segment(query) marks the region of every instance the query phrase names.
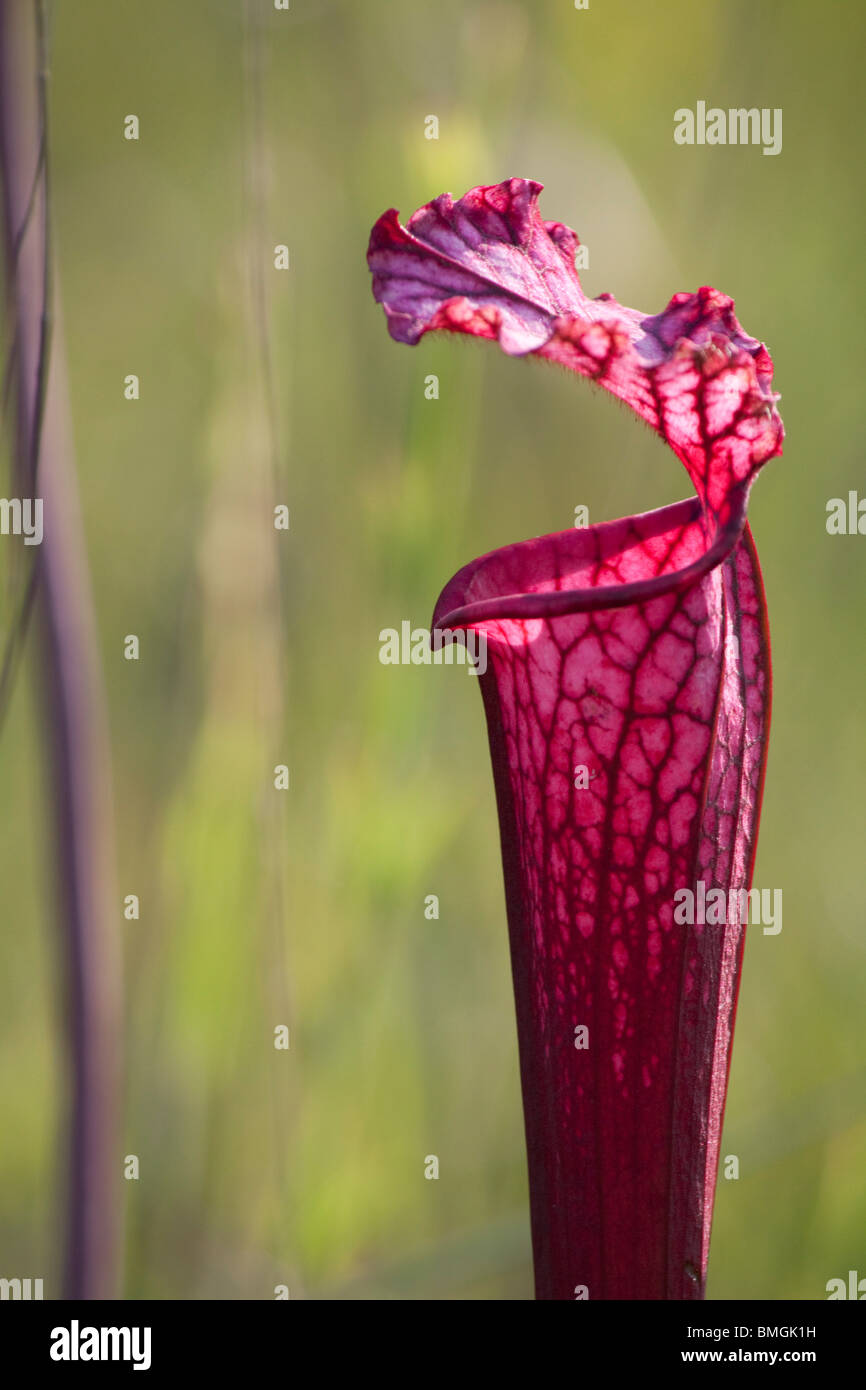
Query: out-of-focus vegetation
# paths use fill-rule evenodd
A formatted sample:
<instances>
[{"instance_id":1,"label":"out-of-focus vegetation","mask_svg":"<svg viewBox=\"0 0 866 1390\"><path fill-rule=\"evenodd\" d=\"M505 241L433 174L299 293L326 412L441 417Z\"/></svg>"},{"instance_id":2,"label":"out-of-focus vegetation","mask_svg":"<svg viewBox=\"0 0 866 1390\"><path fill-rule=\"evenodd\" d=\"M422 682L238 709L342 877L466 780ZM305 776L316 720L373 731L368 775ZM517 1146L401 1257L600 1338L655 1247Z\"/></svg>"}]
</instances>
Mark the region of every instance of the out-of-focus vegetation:
<instances>
[{"instance_id":1,"label":"out-of-focus vegetation","mask_svg":"<svg viewBox=\"0 0 866 1390\"><path fill-rule=\"evenodd\" d=\"M866 1267L864 834L866 538L827 536L826 502L864 484L863 11L851 5L609 1L579 12L566 0L295 2L287 13L262 0L245 7L227 0L95 0L51 9L52 198L80 480L110 708L121 894L140 894L140 920L118 919L126 960L124 1153L140 1156L141 1179L126 1184L126 1297L271 1299L277 1282L309 1298L528 1298L532 1287L520 1096L497 827L481 700L463 669L381 666L379 629L427 623L440 588L460 564L504 542L569 526L579 502L599 521L687 495L686 475L648 430L570 376L456 339L398 348L372 301L364 257L371 222L392 204L405 215L434 195L518 174L543 181L542 212L575 227L590 251L584 286L653 312L676 290L711 284L734 296L742 324L771 347L788 435L785 454L761 474L750 512L766 581L774 648L774 719L756 883L784 890L784 930L748 941L722 1153L739 1156L740 1180L718 1183L710 1297L822 1299L827 1279ZM57 1292L62 1219L64 1058L37 664L25 667L0 744L0 865L4 926L0 948L0 1274L45 1276L47 1297ZM784 109L783 152L674 145L673 111L696 103ZM265 368L274 383L278 448L272 449ZM276 502L291 506L289 534L272 529ZM274 764L291 767L290 792L273 791ZM272 268L276 243L290 247L290 271ZM126 374L140 375L141 400L124 400ZM139 662L122 659L128 633L142 642ZM274 1050L276 1025L290 1026L290 1051ZM425 1155L439 1155L440 1180L424 1180ZM128 113L141 121L138 143L122 138ZM424 897L439 894L439 921L425 920ZM439 116L439 140L424 139L427 115ZM439 400L424 399L429 373L439 375Z\"/></svg>"}]
</instances>

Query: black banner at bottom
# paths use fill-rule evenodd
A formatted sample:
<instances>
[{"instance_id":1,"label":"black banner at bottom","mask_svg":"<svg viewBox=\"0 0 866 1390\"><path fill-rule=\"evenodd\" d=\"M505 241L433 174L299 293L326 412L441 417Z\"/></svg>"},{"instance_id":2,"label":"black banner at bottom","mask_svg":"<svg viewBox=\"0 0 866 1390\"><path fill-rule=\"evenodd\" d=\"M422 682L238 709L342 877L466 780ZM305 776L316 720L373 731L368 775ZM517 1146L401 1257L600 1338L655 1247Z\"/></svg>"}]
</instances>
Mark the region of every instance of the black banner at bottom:
<instances>
[{"instance_id":1,"label":"black banner at bottom","mask_svg":"<svg viewBox=\"0 0 866 1390\"><path fill-rule=\"evenodd\" d=\"M633 1368L664 1372L673 1366L812 1366L825 1376L855 1362L865 1325L859 1312L838 1302L574 1303L567 1314L527 1313L527 1323L514 1324L514 1304L501 1305L498 1315L489 1303L467 1302L453 1307L450 1315L442 1303L426 1303L427 1312L415 1323L417 1302L407 1302L401 1315L388 1301L377 1315L374 1304L365 1303L366 1312L349 1302L4 1302L0 1304L0 1328L7 1365L15 1365L19 1374L95 1376L109 1368L114 1373L160 1376L167 1372L221 1375L273 1367L274 1373L309 1375L309 1356L322 1356L331 1371L342 1347L355 1372L428 1377L440 1365L444 1375L477 1360L486 1372L517 1350L547 1366L552 1355L567 1356L566 1365L596 1372L600 1365L617 1374ZM511 1307L507 1324L499 1324L502 1306Z\"/></svg>"}]
</instances>

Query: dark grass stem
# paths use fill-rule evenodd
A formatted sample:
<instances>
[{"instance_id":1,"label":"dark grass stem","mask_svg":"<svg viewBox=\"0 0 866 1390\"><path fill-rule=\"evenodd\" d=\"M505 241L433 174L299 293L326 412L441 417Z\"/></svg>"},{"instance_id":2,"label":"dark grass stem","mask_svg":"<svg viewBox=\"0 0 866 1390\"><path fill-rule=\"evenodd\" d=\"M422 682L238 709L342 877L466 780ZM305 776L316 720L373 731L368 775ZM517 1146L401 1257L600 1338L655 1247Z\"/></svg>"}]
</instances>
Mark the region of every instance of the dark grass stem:
<instances>
[{"instance_id":1,"label":"dark grass stem","mask_svg":"<svg viewBox=\"0 0 866 1390\"><path fill-rule=\"evenodd\" d=\"M116 1297L121 1163L119 1120L120 963L114 871L113 816L107 718L74 463L61 338L52 284L48 220L45 22L42 5L31 0L0 0L0 167L6 275L6 308L14 358L14 414L13 475L20 498L43 498L43 539L26 592L38 588L35 612L39 625L45 744L55 822L54 862L58 921L63 947L69 1067L67 1206L64 1296L76 1300ZM11 535L0 543L11 546L22 542Z\"/></svg>"}]
</instances>

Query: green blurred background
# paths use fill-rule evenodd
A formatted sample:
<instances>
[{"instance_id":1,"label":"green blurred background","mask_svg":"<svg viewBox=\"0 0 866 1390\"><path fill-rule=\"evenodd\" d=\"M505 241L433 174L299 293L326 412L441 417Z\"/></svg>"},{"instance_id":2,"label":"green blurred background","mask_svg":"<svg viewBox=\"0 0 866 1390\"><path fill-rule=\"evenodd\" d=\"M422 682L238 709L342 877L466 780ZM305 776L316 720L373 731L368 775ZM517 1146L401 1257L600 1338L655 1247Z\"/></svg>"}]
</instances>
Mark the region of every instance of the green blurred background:
<instances>
[{"instance_id":1,"label":"green blurred background","mask_svg":"<svg viewBox=\"0 0 866 1390\"><path fill-rule=\"evenodd\" d=\"M578 12L568 0L296 1L282 14L267 0L84 0L50 7L53 212L83 506L110 710L121 896L140 894L141 919L116 918L125 953L125 1126L121 1152L140 1156L141 1180L124 1184L127 1298L270 1298L280 1282L297 1298L531 1298L532 1288L523 1136L497 824L480 696L463 669L381 666L379 629L427 623L440 588L463 562L506 542L570 526L579 502L595 521L653 507L689 493L677 461L627 414L568 376L453 337L405 349L390 342L364 266L368 230L380 212L517 174L543 181L542 213L575 227L591 256L584 287L655 313L674 291L710 283L735 297L740 321L772 351L788 444L757 483L750 512L765 577L774 647L774 718L756 883L784 889L783 933L748 939L722 1153L739 1156L740 1180L718 1182L709 1297L823 1299L827 1279L866 1269L866 964L863 927L865 538L826 535L826 500L864 488L863 62L866 12L852 4L597 0ZM5 926L0 943L0 1274L41 1275L55 1297L61 1260L65 1063L51 879L54 856L34 662L30 659L0 741L0 868ZM783 152L674 145L673 110L708 105L784 108ZM291 532L273 531L273 503L291 506ZM273 791L273 764L291 767L290 792ZM140 636L141 660L123 660L125 634ZM291 270L273 269L274 244L289 245ZM140 375L141 400L123 399L126 374ZM140 141L122 139L128 113L141 118ZM290 1026L290 1051L274 1050L273 1028ZM425 1155L439 1156L440 1180L424 1180ZM440 400L424 399L427 374L439 375ZM440 895L439 921L424 918L429 893ZM424 139L428 114L439 116L439 141Z\"/></svg>"}]
</instances>

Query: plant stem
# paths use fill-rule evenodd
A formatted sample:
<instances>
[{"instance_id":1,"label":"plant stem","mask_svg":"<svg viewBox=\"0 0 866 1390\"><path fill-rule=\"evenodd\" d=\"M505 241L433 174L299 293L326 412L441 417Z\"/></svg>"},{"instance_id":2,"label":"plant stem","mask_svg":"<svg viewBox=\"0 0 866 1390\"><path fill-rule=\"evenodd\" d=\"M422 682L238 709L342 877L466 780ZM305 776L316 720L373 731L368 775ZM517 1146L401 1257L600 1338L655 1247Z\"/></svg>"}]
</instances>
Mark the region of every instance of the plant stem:
<instances>
[{"instance_id":1,"label":"plant stem","mask_svg":"<svg viewBox=\"0 0 866 1390\"><path fill-rule=\"evenodd\" d=\"M17 396L14 474L21 498L42 497L44 538L36 553L46 740L50 756L51 794L55 815L58 915L63 937L71 1082L64 1296L75 1300L114 1297L118 1245L120 960L115 918L113 819L108 733L96 631L76 483L63 356L57 331L50 351L48 327L52 319L45 141L45 58L41 7L30 0L0 0L0 170L3 186L2 214L7 274L6 308L13 329Z\"/></svg>"}]
</instances>

